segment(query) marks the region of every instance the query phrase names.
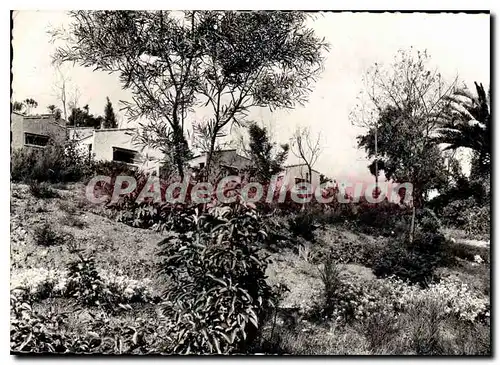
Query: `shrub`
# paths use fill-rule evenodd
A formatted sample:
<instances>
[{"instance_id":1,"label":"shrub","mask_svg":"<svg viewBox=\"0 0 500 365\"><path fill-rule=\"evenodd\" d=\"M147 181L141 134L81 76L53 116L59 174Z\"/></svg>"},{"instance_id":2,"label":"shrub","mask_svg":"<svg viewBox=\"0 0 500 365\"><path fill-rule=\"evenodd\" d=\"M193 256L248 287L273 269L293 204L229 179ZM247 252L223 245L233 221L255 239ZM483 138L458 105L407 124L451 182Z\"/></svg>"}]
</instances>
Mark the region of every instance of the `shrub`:
<instances>
[{"instance_id":1,"label":"shrub","mask_svg":"<svg viewBox=\"0 0 500 365\"><path fill-rule=\"evenodd\" d=\"M38 183L32 180L29 184L29 190L31 194L32 195L37 198L42 199L46 199L55 198L59 197L59 194L54 190L50 188L47 184L43 183Z\"/></svg>"},{"instance_id":2,"label":"shrub","mask_svg":"<svg viewBox=\"0 0 500 365\"><path fill-rule=\"evenodd\" d=\"M379 277L386 277L394 275L402 279L406 279L413 283L418 283L424 286L434 279L434 270L439 266L447 263L447 259L444 246L445 239L442 234L415 232L414 240L411 244L405 239L398 238L393 241L383 250L379 254L374 260L373 265L373 272Z\"/></svg>"},{"instance_id":3,"label":"shrub","mask_svg":"<svg viewBox=\"0 0 500 365\"><path fill-rule=\"evenodd\" d=\"M292 234L296 236L300 236L309 241L314 241L315 237L314 232L319 226L315 221L315 217L314 213L308 210L303 210L298 213L292 217L288 219L289 228Z\"/></svg>"},{"instance_id":4,"label":"shrub","mask_svg":"<svg viewBox=\"0 0 500 365\"><path fill-rule=\"evenodd\" d=\"M10 302L11 310L10 346L12 351L19 352L23 352L38 353L43 352L62 353L66 352L66 345L67 338L61 326L65 319L65 315L54 313L50 311L44 314L32 311L32 304L29 300L26 295L22 295L11 294Z\"/></svg>"},{"instance_id":5,"label":"shrub","mask_svg":"<svg viewBox=\"0 0 500 365\"><path fill-rule=\"evenodd\" d=\"M60 234L55 231L49 223L46 223L34 229L34 238L36 243L41 246L47 247L62 244L63 238Z\"/></svg>"},{"instance_id":6,"label":"shrub","mask_svg":"<svg viewBox=\"0 0 500 365\"><path fill-rule=\"evenodd\" d=\"M89 161L78 152L76 145L73 141L68 141L64 144L58 144L52 141L42 149L24 149L13 151L11 158L11 177L12 181L63 182L76 181L80 180L89 173Z\"/></svg>"},{"instance_id":7,"label":"shrub","mask_svg":"<svg viewBox=\"0 0 500 365\"><path fill-rule=\"evenodd\" d=\"M339 277L339 272L335 262L334 255L328 254L324 262L324 267L320 272L320 276L324 286L324 300L323 311L328 314L330 314L334 308L336 298L338 294L341 284Z\"/></svg>"},{"instance_id":8,"label":"shrub","mask_svg":"<svg viewBox=\"0 0 500 365\"><path fill-rule=\"evenodd\" d=\"M108 294L103 282L95 266L95 260L93 256L84 257L83 255L79 254L78 259L68 264L68 274L67 295L73 296L81 304L85 306L98 306L107 304L110 298L105 294Z\"/></svg>"},{"instance_id":9,"label":"shrub","mask_svg":"<svg viewBox=\"0 0 500 365\"><path fill-rule=\"evenodd\" d=\"M181 354L194 353L228 353L244 350L246 344L251 342L257 334L257 329L264 318L273 298L272 290L265 281L265 272L267 265L267 257L260 252L260 248L267 239L266 232L261 230L261 218L253 211L243 210L227 211L192 217L195 223L196 230L176 234L172 233L160 243L163 260L161 271L172 279L172 287L167 291L165 313L172 318L173 324L169 331L173 340L172 352Z\"/></svg>"},{"instance_id":10,"label":"shrub","mask_svg":"<svg viewBox=\"0 0 500 365\"><path fill-rule=\"evenodd\" d=\"M473 197L462 200L457 200L453 201L444 207L442 215L443 220L448 226L465 229L469 235L479 235L488 236L490 235L491 215L490 207L488 204L484 205L479 205Z\"/></svg>"}]
</instances>

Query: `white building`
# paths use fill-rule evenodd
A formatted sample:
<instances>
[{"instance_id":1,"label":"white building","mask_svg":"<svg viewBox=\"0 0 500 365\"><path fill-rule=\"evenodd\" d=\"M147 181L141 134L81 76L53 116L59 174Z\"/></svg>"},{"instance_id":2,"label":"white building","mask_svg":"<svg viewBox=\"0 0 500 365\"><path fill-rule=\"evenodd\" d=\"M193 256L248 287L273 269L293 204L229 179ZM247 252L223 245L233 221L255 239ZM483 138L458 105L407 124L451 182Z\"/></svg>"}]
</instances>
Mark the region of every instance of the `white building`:
<instances>
[{"instance_id":1,"label":"white building","mask_svg":"<svg viewBox=\"0 0 500 365\"><path fill-rule=\"evenodd\" d=\"M296 164L292 165L286 166L284 170L280 174L283 178L283 184L285 184L291 188L294 185L301 182L309 182L309 178L311 181L311 185L314 191L320 184L320 173L316 170L312 169L311 176L310 178L309 174L309 170L306 164Z\"/></svg>"},{"instance_id":2,"label":"white building","mask_svg":"<svg viewBox=\"0 0 500 365\"><path fill-rule=\"evenodd\" d=\"M146 147L134 140L136 129L132 128L100 129L84 128L68 128L69 132L69 137L77 142L80 151L87 153L98 161L112 161L126 164L147 172L159 174L160 168L164 155L161 151L152 148Z\"/></svg>"}]
</instances>

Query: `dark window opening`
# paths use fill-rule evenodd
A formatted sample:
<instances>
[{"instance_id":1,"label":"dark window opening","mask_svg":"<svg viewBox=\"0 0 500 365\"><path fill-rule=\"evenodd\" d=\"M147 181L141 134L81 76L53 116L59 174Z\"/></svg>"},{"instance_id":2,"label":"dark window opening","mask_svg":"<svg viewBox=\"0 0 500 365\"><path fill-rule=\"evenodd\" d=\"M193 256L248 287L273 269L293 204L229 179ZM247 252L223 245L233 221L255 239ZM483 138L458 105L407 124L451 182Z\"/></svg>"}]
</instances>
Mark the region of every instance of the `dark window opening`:
<instances>
[{"instance_id":1,"label":"dark window opening","mask_svg":"<svg viewBox=\"0 0 500 365\"><path fill-rule=\"evenodd\" d=\"M49 141L49 137L47 136L35 134L27 133L25 133L25 144L27 145L42 146L42 147L47 145Z\"/></svg>"},{"instance_id":2,"label":"dark window opening","mask_svg":"<svg viewBox=\"0 0 500 365\"><path fill-rule=\"evenodd\" d=\"M303 183L307 182L306 179L300 178L295 178L295 184Z\"/></svg>"},{"instance_id":3,"label":"dark window opening","mask_svg":"<svg viewBox=\"0 0 500 365\"><path fill-rule=\"evenodd\" d=\"M136 151L124 149L123 148L113 147L113 161L126 163L133 164L136 156Z\"/></svg>"},{"instance_id":4,"label":"dark window opening","mask_svg":"<svg viewBox=\"0 0 500 365\"><path fill-rule=\"evenodd\" d=\"M205 162L204 164L203 162L199 164L199 168L202 169L205 167Z\"/></svg>"}]
</instances>

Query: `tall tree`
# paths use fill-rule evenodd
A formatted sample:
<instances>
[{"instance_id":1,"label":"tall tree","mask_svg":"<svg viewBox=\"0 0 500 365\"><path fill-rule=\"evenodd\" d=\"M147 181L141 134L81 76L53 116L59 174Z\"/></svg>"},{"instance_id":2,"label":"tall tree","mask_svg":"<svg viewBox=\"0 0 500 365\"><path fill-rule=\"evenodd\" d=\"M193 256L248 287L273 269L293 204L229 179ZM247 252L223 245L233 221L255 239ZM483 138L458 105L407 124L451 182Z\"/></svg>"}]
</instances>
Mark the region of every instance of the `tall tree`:
<instances>
[{"instance_id":1,"label":"tall tree","mask_svg":"<svg viewBox=\"0 0 500 365\"><path fill-rule=\"evenodd\" d=\"M89 107L90 106L86 105L82 108L74 107L71 109L71 113L68 119L68 125L76 127L89 127L93 128L98 129L100 128L103 121L103 116L95 116L90 113Z\"/></svg>"},{"instance_id":2,"label":"tall tree","mask_svg":"<svg viewBox=\"0 0 500 365\"><path fill-rule=\"evenodd\" d=\"M249 108L253 106L276 107L292 107L296 104L304 101L312 83L322 68L323 60L321 52L327 45L315 36L313 31L305 27L306 14L298 12L254 12L212 11L186 12L184 17L165 11L116 12L112 11L79 11L70 13L73 19L66 46L58 49L54 58L61 61L71 61L96 69L118 73L124 86L133 92L133 102L126 106L129 119L147 118L152 122L142 125L143 134L138 139L155 147L174 146L172 155L181 176L188 148L184 133L184 120L187 114L196 105L211 108L212 117L204 128L210 137L209 142L207 171L218 139L229 124L242 122Z\"/></svg>"},{"instance_id":3,"label":"tall tree","mask_svg":"<svg viewBox=\"0 0 500 365\"><path fill-rule=\"evenodd\" d=\"M491 169L491 141L492 125L491 120L489 91L487 95L482 84L475 83L477 95L473 95L468 89L462 88L455 91L449 98L451 102L447 111L443 117L443 121L438 130L437 142L446 144L445 150L455 150L459 148L469 148L474 151L473 166L474 174L481 176L487 175Z\"/></svg>"},{"instance_id":4,"label":"tall tree","mask_svg":"<svg viewBox=\"0 0 500 365\"><path fill-rule=\"evenodd\" d=\"M104 116L104 120L103 122L104 128L116 128L118 127L115 113L114 112L112 104L110 101L109 97L106 98L107 102L105 107Z\"/></svg>"},{"instance_id":5,"label":"tall tree","mask_svg":"<svg viewBox=\"0 0 500 365\"><path fill-rule=\"evenodd\" d=\"M278 147L276 143L272 142L266 128L265 127L261 127L255 123L251 123L248 128L249 140L247 154L252 161L252 167L249 168L251 175L256 177L259 182L266 183L270 181L274 175L283 170L283 166L288 156L289 146L288 144L283 144Z\"/></svg>"},{"instance_id":6,"label":"tall tree","mask_svg":"<svg viewBox=\"0 0 500 365\"><path fill-rule=\"evenodd\" d=\"M138 140L149 146L160 148L177 168L179 175L183 178L185 161L190 152L184 134L184 121L186 114L195 103L194 86L199 80L197 69L200 63L200 53L201 39L198 35L199 30L205 26L196 20L195 12L185 12L183 17L179 17L167 11L74 11L70 13L72 20L68 34L55 29L54 38L61 38L66 42L66 46L58 48L54 56L55 62L75 62L83 66L118 74L123 87L129 89L133 95L133 102L125 104L126 115L132 120L146 119L150 122L140 122L141 133L136 136Z\"/></svg>"},{"instance_id":7,"label":"tall tree","mask_svg":"<svg viewBox=\"0 0 500 365\"><path fill-rule=\"evenodd\" d=\"M310 128L304 128L298 127L295 132L292 138L291 143L291 150L294 155L302 161L307 166L308 170L309 183L313 182L312 181L312 172L313 168L317 161L320 155L322 150L321 141L321 135L319 132L316 137L312 135Z\"/></svg>"},{"instance_id":8,"label":"tall tree","mask_svg":"<svg viewBox=\"0 0 500 365\"><path fill-rule=\"evenodd\" d=\"M444 160L440 150L433 139L441 120L450 104L449 98L456 86L457 79L447 85L438 70L429 68L430 56L425 52L411 50L409 51L400 50L390 66L375 64L364 76L365 87L362 91L360 101L351 114L351 121L368 129L366 134L358 137L358 146L365 149L371 162L369 168L372 174L377 174L379 169L384 171L386 177L400 183L409 183L413 184L412 199L412 224L410 230L410 242L413 238L415 208L422 206L429 190L446 183Z\"/></svg>"},{"instance_id":9,"label":"tall tree","mask_svg":"<svg viewBox=\"0 0 500 365\"><path fill-rule=\"evenodd\" d=\"M409 182L413 184L415 203L422 204L424 196L429 186L434 186L433 182L427 185L425 176L430 176L427 168L435 168L436 176L443 165L425 163L426 153L438 160L433 151L438 151L433 140L441 121L450 104L449 97L455 88L457 80L447 84L437 69L431 69L429 65L430 57L427 53L411 49L408 51L402 50L398 52L392 64L388 65L375 64L363 77L364 86L358 103L350 116L352 123L367 129L367 133L359 138L359 147L365 148L371 161L369 169L375 175L375 164L380 164L379 169L384 171L387 178L400 182ZM375 143L377 139L378 147L380 155L376 158Z\"/></svg>"},{"instance_id":10,"label":"tall tree","mask_svg":"<svg viewBox=\"0 0 500 365\"><path fill-rule=\"evenodd\" d=\"M322 52L328 49L328 45L321 39L316 36L313 30L306 27L307 14L300 12L240 12L228 11L226 12L201 12L200 19L205 26L201 29L201 38L205 40L202 54L200 71L201 79L195 90L201 95L201 100L211 111L211 117L203 127L203 133L209 137L207 171L209 171L213 153L217 144L217 139L227 134L227 129L231 124L243 125L251 107L292 108L296 105L304 103L316 77L321 72L324 60Z\"/></svg>"},{"instance_id":11,"label":"tall tree","mask_svg":"<svg viewBox=\"0 0 500 365\"><path fill-rule=\"evenodd\" d=\"M57 81L53 86L57 100L61 103L65 122L68 122L68 113L67 115L68 107L68 102L67 87L68 79L66 75L64 74L59 66L55 66L56 71ZM76 108L76 105L72 106Z\"/></svg>"}]
</instances>

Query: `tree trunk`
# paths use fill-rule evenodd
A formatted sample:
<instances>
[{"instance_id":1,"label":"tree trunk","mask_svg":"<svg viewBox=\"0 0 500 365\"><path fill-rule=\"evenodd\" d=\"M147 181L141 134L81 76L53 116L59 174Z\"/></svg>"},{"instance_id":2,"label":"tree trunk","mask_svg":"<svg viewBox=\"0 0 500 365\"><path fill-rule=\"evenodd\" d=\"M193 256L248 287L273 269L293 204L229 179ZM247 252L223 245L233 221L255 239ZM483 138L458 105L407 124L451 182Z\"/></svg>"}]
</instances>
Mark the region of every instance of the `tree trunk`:
<instances>
[{"instance_id":1,"label":"tree trunk","mask_svg":"<svg viewBox=\"0 0 500 365\"><path fill-rule=\"evenodd\" d=\"M415 204L413 204L412 211L411 223L410 227L409 240L410 244L412 244L414 239L415 220L416 213Z\"/></svg>"}]
</instances>

